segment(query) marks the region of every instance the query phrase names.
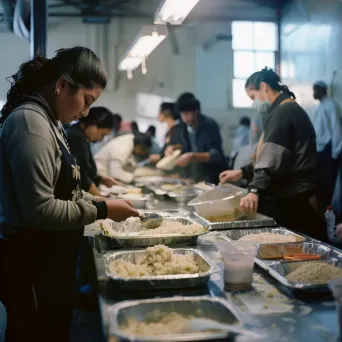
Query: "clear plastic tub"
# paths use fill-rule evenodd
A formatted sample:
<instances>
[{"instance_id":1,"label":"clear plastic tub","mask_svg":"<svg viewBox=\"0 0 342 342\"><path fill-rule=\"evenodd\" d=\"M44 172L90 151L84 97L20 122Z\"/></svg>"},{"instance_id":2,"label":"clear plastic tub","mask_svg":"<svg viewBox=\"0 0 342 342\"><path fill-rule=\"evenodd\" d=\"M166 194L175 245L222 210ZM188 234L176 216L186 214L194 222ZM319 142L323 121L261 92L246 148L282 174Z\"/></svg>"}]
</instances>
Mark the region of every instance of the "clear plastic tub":
<instances>
[{"instance_id":1,"label":"clear plastic tub","mask_svg":"<svg viewBox=\"0 0 342 342\"><path fill-rule=\"evenodd\" d=\"M247 190L231 185L226 185L224 186L219 186L211 190L207 191L203 194L197 197L188 203L189 206L194 206L199 215L212 222L224 222L235 221L242 217L243 213L240 207L240 202L241 198L247 194Z\"/></svg>"},{"instance_id":2,"label":"clear plastic tub","mask_svg":"<svg viewBox=\"0 0 342 342\"><path fill-rule=\"evenodd\" d=\"M223 260L224 268L224 279L225 289L230 290L246 290L250 288L253 280L253 275L254 259L256 255L258 247L257 245L244 242L236 242L220 241L216 243L216 244L221 254Z\"/></svg>"}]
</instances>

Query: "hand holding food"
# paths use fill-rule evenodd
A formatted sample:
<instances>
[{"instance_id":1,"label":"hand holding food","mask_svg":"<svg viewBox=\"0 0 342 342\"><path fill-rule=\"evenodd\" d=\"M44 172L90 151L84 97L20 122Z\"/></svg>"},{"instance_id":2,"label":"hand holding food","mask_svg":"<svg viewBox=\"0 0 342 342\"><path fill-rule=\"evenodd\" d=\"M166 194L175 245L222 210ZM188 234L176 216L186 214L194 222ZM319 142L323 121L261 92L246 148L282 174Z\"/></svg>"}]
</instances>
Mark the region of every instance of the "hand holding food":
<instances>
[{"instance_id":1,"label":"hand holding food","mask_svg":"<svg viewBox=\"0 0 342 342\"><path fill-rule=\"evenodd\" d=\"M180 149L182 149L182 146L178 144L179 145L170 145L166 148L165 152L165 156L171 156L175 150Z\"/></svg>"},{"instance_id":2,"label":"hand holding food","mask_svg":"<svg viewBox=\"0 0 342 342\"><path fill-rule=\"evenodd\" d=\"M177 166L184 167L188 166L194 159L194 154L190 152L182 154L177 160L176 163Z\"/></svg>"},{"instance_id":3,"label":"hand holding food","mask_svg":"<svg viewBox=\"0 0 342 342\"><path fill-rule=\"evenodd\" d=\"M110 188L111 187L114 185L122 185L122 183L118 181L111 177L103 176L101 178L101 184L105 185L105 186Z\"/></svg>"},{"instance_id":4,"label":"hand holding food","mask_svg":"<svg viewBox=\"0 0 342 342\"><path fill-rule=\"evenodd\" d=\"M224 184L228 182L233 182L238 180L242 178L242 170L240 169L236 170L229 170L222 172L219 176L220 184Z\"/></svg>"},{"instance_id":5,"label":"hand holding food","mask_svg":"<svg viewBox=\"0 0 342 342\"><path fill-rule=\"evenodd\" d=\"M256 194L252 193L249 193L249 194L241 199L240 204L241 209L245 211L247 213L252 213L257 212L258 206L258 202L259 198Z\"/></svg>"},{"instance_id":6,"label":"hand holding food","mask_svg":"<svg viewBox=\"0 0 342 342\"><path fill-rule=\"evenodd\" d=\"M121 200L109 200L107 201L106 201L108 213L108 218L114 220L112 221L120 222L125 220L130 217L137 217L139 216L139 212L135 209L129 201Z\"/></svg>"}]
</instances>

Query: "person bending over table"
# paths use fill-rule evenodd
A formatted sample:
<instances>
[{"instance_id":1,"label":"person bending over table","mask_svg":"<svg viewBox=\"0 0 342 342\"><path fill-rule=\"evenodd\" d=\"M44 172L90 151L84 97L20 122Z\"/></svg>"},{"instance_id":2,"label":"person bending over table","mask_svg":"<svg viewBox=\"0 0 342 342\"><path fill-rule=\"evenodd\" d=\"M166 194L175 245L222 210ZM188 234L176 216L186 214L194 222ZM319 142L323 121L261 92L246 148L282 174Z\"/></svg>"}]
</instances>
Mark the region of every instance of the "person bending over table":
<instances>
[{"instance_id":1,"label":"person bending over table","mask_svg":"<svg viewBox=\"0 0 342 342\"><path fill-rule=\"evenodd\" d=\"M315 132L312 124L306 112L298 104L295 100L295 96L286 86L282 84L279 77L273 70L266 68L251 75L247 81L246 86L247 95L254 101L254 106L261 115L263 120L264 130L257 147L254 163L240 169L221 173L219 182L224 183L244 178L249 180L249 194L241 200L241 207L248 212L259 212L275 219L278 224L318 239L323 241L327 240L324 220L320 218L312 204L315 200L316 190L316 155Z\"/></svg>"}]
</instances>

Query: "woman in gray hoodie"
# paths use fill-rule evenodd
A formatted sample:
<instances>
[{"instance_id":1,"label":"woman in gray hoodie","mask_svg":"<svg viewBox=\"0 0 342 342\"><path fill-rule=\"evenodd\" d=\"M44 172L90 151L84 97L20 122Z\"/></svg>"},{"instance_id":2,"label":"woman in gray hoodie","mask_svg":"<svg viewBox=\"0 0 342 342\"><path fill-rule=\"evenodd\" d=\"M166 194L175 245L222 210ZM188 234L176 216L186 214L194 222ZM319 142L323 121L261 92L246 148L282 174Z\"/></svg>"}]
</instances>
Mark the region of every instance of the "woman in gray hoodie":
<instances>
[{"instance_id":1,"label":"woman in gray hoodie","mask_svg":"<svg viewBox=\"0 0 342 342\"><path fill-rule=\"evenodd\" d=\"M107 77L99 59L91 50L81 47L59 50L51 60L39 56L21 66L18 72L12 76L13 80L7 96L7 101L1 112L0 152L0 299L6 307L8 317L7 321L6 342L19 341L68 341L69 330L72 314L72 306L75 283L76 264L78 248L83 234L84 225L91 223L98 219L110 218L116 221L121 221L131 216L139 216L138 212L127 202L118 200L100 201L81 190L80 175L80 168L72 154L61 122L66 123L79 119L88 114L89 108L101 94L106 85Z\"/></svg>"}]
</instances>

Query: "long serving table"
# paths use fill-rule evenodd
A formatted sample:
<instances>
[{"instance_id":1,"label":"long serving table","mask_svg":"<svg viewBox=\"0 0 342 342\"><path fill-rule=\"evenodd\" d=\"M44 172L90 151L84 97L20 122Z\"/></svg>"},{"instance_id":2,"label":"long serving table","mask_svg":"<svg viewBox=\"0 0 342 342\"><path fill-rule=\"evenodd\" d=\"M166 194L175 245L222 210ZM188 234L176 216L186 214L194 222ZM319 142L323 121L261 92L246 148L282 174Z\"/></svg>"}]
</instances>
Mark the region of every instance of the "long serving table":
<instances>
[{"instance_id":1,"label":"long serving table","mask_svg":"<svg viewBox=\"0 0 342 342\"><path fill-rule=\"evenodd\" d=\"M338 341L339 331L335 303L330 295L314 294L299 297L275 281L266 271L255 265L253 285L250 290L241 292L224 291L222 261L214 243L220 234L213 231L199 238L197 247L207 255L219 267L219 272L212 275L207 287L202 289L188 290L155 291L151 292L138 291L134 292L120 292L112 287L110 282L105 273L103 252L96 248L96 237L93 249L99 289L99 300L104 332L107 341L112 342L117 340L109 336L108 329L109 318L108 307L116 303L127 300L148 299L159 297L211 295L223 298L230 302L243 319L246 328L267 336L262 341L278 342L285 341L295 342L300 341ZM154 210L177 209L189 211L191 216L190 208L178 203L167 200L156 200L149 203L149 209ZM95 226L88 226L86 232L89 237L97 232ZM234 341L248 341L243 336L237 336Z\"/></svg>"}]
</instances>

